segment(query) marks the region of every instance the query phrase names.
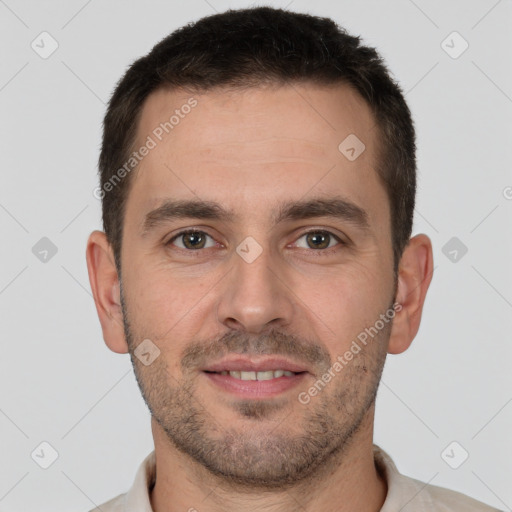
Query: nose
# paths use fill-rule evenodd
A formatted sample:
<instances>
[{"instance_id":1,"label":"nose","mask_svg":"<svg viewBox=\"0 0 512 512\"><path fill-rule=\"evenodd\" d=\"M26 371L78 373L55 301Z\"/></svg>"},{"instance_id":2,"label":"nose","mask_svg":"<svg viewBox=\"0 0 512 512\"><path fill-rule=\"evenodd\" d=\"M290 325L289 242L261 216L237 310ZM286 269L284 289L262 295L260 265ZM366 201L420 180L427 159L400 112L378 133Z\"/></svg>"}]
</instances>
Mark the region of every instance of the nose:
<instances>
[{"instance_id":1,"label":"nose","mask_svg":"<svg viewBox=\"0 0 512 512\"><path fill-rule=\"evenodd\" d=\"M272 257L268 249L264 250L253 262L248 262L237 253L233 254L233 266L226 279L220 292L217 313L218 321L230 328L258 334L269 329L284 327L290 324L292 320L294 309L293 293L283 268L279 265L277 260L272 261Z\"/></svg>"}]
</instances>

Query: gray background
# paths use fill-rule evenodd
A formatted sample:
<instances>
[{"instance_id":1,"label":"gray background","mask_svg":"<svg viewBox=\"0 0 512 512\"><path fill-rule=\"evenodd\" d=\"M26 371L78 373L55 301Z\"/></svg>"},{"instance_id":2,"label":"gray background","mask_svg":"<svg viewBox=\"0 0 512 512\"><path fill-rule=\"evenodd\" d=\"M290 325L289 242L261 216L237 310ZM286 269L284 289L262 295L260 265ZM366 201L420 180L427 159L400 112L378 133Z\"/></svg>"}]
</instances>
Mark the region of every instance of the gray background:
<instances>
[{"instance_id":1,"label":"gray background","mask_svg":"<svg viewBox=\"0 0 512 512\"><path fill-rule=\"evenodd\" d=\"M140 462L153 448L149 414L137 388L128 355L113 354L105 346L90 291L85 260L86 239L90 231L100 227L100 203L91 193L97 185L96 168L105 103L126 67L174 29L203 15L252 4L225 0L157 1L0 1L0 35L2 50L0 81L2 185L0 191L1 246L0 291L2 354L0 361L0 511L85 511L128 489ZM512 308L512 213L511 124L512 105L511 40L512 2L508 0L441 1L397 0L383 2L286 0L272 5L331 17L380 51L404 89L416 124L418 139L419 188L414 231L427 233L433 241L435 270L419 334L406 354L388 357L377 402L375 441L392 455L400 471L425 482L453 488L507 511L512 508L512 447L510 437L512 414L511 330ZM44 470L30 457L34 450L48 463L50 451L39 446L44 440L58 452L58 459ZM45 60L31 48L32 41L49 51L52 42L38 35L45 30L58 42L58 49ZM449 241L454 237L469 250L455 261ZM441 44L455 30L469 43L469 48L455 59L464 42L453 35L446 40L451 57ZM58 250L45 255L46 236ZM441 454L454 440L458 443L448 458ZM461 460L464 449L470 457L456 469L450 468Z\"/></svg>"}]
</instances>

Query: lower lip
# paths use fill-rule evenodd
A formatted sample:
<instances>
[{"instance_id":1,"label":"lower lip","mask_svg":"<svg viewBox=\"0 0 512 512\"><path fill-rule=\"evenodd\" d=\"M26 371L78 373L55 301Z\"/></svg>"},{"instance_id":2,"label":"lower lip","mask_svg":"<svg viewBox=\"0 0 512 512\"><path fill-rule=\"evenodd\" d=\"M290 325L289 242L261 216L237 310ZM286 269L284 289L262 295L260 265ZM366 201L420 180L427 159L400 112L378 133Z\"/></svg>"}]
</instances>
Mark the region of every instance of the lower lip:
<instances>
[{"instance_id":1,"label":"lower lip","mask_svg":"<svg viewBox=\"0 0 512 512\"><path fill-rule=\"evenodd\" d=\"M217 373L203 372L206 377L217 386L238 396L244 398L251 398L255 399L262 398L269 398L280 394L297 386L306 377L307 372L295 374L291 377L285 376L262 381L252 380L243 380L232 377L229 375L224 375Z\"/></svg>"}]
</instances>

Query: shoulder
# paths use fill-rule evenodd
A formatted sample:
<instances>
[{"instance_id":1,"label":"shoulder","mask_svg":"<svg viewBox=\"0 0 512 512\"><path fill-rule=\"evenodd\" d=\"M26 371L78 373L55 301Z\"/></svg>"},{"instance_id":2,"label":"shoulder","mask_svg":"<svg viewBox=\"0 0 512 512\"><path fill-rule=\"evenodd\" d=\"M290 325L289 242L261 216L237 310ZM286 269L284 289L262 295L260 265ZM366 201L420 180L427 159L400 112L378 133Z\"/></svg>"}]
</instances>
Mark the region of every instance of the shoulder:
<instances>
[{"instance_id":1,"label":"shoulder","mask_svg":"<svg viewBox=\"0 0 512 512\"><path fill-rule=\"evenodd\" d=\"M499 509L494 508L459 492L420 481L400 473L390 456L378 446L374 444L374 458L376 467L380 475L386 480L388 489L386 498L380 512L395 512L399 510L404 512L500 512Z\"/></svg>"},{"instance_id":2,"label":"shoulder","mask_svg":"<svg viewBox=\"0 0 512 512\"><path fill-rule=\"evenodd\" d=\"M424 500L430 502L431 510L437 512L499 512L499 510L464 494L453 490L425 483L408 477L402 476L402 478L406 478L413 481L417 487L421 488L421 492Z\"/></svg>"},{"instance_id":3,"label":"shoulder","mask_svg":"<svg viewBox=\"0 0 512 512\"><path fill-rule=\"evenodd\" d=\"M89 511L90 512L124 512L125 508L124 507L125 503L126 493L119 495L100 505Z\"/></svg>"},{"instance_id":4,"label":"shoulder","mask_svg":"<svg viewBox=\"0 0 512 512\"><path fill-rule=\"evenodd\" d=\"M138 467L132 486L127 492L119 495L89 511L90 512L124 512L128 511L147 512L152 512L149 495L149 490L154 484L156 473L156 464L155 451L150 452Z\"/></svg>"}]
</instances>

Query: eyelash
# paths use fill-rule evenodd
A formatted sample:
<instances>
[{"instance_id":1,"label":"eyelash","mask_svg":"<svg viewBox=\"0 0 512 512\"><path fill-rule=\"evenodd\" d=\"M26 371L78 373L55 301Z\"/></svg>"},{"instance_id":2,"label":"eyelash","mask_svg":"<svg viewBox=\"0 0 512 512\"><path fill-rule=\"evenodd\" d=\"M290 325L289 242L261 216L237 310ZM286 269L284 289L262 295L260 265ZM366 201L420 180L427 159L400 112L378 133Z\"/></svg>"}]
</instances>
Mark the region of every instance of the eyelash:
<instances>
[{"instance_id":1,"label":"eyelash","mask_svg":"<svg viewBox=\"0 0 512 512\"><path fill-rule=\"evenodd\" d=\"M333 238L339 243L334 246L323 249L309 249L309 251L316 253L320 256L323 255L329 255L333 252L338 250L339 246L348 245L342 239L330 231L321 229L312 229L301 233L297 240L311 233L328 235ZM198 229L188 229L179 232L166 242L164 246L171 246L174 241L184 235L191 234L204 234L214 240L214 238L206 232ZM178 250L185 251L189 253L198 253L193 255L199 255L203 251L214 247L210 247L196 250L177 247ZM308 250L307 248L302 250Z\"/></svg>"}]
</instances>

